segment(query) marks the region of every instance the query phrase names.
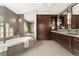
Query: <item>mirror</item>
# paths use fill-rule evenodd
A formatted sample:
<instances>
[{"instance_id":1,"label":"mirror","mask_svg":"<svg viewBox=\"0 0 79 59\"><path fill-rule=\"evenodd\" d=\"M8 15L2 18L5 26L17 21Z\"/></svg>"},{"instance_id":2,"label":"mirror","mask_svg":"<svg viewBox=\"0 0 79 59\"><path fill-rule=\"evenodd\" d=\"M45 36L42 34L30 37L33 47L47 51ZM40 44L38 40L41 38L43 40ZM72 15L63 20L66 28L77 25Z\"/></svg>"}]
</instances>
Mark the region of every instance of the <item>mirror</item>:
<instances>
[{"instance_id":1,"label":"mirror","mask_svg":"<svg viewBox=\"0 0 79 59\"><path fill-rule=\"evenodd\" d=\"M60 24L60 29L71 29L72 16L72 8L70 6L65 12L60 15L60 22L59 20Z\"/></svg>"},{"instance_id":2,"label":"mirror","mask_svg":"<svg viewBox=\"0 0 79 59\"><path fill-rule=\"evenodd\" d=\"M60 27L58 28L63 29L67 29L67 11L66 11L62 14L61 14L59 18L61 19L59 19Z\"/></svg>"},{"instance_id":3,"label":"mirror","mask_svg":"<svg viewBox=\"0 0 79 59\"><path fill-rule=\"evenodd\" d=\"M56 15L51 17L52 24L51 27L52 25L52 30L57 30L57 16Z\"/></svg>"},{"instance_id":4,"label":"mirror","mask_svg":"<svg viewBox=\"0 0 79 59\"><path fill-rule=\"evenodd\" d=\"M72 7L72 18L71 25L72 29L79 29L79 4L78 4Z\"/></svg>"},{"instance_id":5,"label":"mirror","mask_svg":"<svg viewBox=\"0 0 79 59\"><path fill-rule=\"evenodd\" d=\"M79 35L79 4L75 4L77 5L70 6L65 12L60 15L60 21L59 19L60 25L60 29L67 29L68 34L69 33L73 33L74 34L75 33Z\"/></svg>"}]
</instances>

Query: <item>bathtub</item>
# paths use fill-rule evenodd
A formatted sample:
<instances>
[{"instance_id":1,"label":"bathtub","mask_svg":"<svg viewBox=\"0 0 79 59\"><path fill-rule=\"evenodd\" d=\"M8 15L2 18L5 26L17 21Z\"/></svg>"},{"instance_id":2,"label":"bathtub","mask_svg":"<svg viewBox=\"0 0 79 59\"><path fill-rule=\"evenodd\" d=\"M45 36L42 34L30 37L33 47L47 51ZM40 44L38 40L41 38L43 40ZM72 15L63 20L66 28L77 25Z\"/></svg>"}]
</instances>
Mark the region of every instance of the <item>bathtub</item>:
<instances>
[{"instance_id":1,"label":"bathtub","mask_svg":"<svg viewBox=\"0 0 79 59\"><path fill-rule=\"evenodd\" d=\"M28 45L26 46L29 47L28 44L29 46L29 40L32 40L34 38L30 37L17 37L19 38L15 38L13 39L7 40L5 44L8 46L6 47L9 47L23 43ZM25 48L26 48L26 47L25 46Z\"/></svg>"},{"instance_id":2,"label":"bathtub","mask_svg":"<svg viewBox=\"0 0 79 59\"><path fill-rule=\"evenodd\" d=\"M17 37L19 38L15 38L7 40L5 44L0 44L0 53L4 52L8 50L8 48L22 44L23 44L24 48L28 48L29 47L29 43L32 39L33 40L35 39L32 37Z\"/></svg>"}]
</instances>

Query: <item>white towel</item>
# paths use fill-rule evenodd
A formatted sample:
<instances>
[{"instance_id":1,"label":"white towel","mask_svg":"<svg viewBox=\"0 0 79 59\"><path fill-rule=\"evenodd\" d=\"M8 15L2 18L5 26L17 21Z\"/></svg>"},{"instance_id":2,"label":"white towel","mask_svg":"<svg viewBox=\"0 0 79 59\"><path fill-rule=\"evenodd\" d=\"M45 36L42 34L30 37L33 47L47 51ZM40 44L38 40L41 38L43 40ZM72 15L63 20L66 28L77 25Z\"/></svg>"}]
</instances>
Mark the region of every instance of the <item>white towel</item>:
<instances>
[{"instance_id":1,"label":"white towel","mask_svg":"<svg viewBox=\"0 0 79 59\"><path fill-rule=\"evenodd\" d=\"M27 40L28 41L24 41L24 48L30 47L29 46L29 41Z\"/></svg>"},{"instance_id":2,"label":"white towel","mask_svg":"<svg viewBox=\"0 0 79 59\"><path fill-rule=\"evenodd\" d=\"M5 44L1 44L0 47L0 53L7 51L7 46Z\"/></svg>"},{"instance_id":3,"label":"white towel","mask_svg":"<svg viewBox=\"0 0 79 59\"><path fill-rule=\"evenodd\" d=\"M29 46L29 42L28 37L22 37L21 39L24 43L24 48L30 47Z\"/></svg>"}]
</instances>

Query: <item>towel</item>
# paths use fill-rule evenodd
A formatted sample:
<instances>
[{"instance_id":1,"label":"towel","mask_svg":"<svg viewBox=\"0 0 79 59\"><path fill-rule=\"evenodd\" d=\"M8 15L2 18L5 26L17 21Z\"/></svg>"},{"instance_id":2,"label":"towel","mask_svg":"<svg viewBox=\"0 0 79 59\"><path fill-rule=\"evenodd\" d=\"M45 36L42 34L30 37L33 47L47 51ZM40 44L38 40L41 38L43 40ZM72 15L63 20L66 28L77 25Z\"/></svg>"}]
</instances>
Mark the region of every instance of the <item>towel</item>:
<instances>
[{"instance_id":1,"label":"towel","mask_svg":"<svg viewBox=\"0 0 79 59\"><path fill-rule=\"evenodd\" d=\"M22 40L24 44L24 48L30 47L29 46L29 39L28 41L27 37L22 37L21 40Z\"/></svg>"},{"instance_id":2,"label":"towel","mask_svg":"<svg viewBox=\"0 0 79 59\"><path fill-rule=\"evenodd\" d=\"M1 44L0 47L0 53L7 51L7 46L5 44Z\"/></svg>"},{"instance_id":3,"label":"towel","mask_svg":"<svg viewBox=\"0 0 79 59\"><path fill-rule=\"evenodd\" d=\"M27 40L28 41L24 41L24 48L30 47L29 46L29 41Z\"/></svg>"}]
</instances>

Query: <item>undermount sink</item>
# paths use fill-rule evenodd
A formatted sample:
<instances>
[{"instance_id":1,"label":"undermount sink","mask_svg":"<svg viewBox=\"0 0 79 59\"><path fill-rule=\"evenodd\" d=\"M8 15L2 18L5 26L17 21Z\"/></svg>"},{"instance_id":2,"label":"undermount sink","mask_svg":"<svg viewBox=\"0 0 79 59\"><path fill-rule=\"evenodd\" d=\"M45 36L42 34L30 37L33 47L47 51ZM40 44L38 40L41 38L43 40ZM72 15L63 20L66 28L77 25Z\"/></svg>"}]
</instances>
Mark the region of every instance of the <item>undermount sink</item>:
<instances>
[{"instance_id":1,"label":"undermount sink","mask_svg":"<svg viewBox=\"0 0 79 59\"><path fill-rule=\"evenodd\" d=\"M74 30L69 30L68 28L67 33L68 34L75 35L79 35L79 30L78 29Z\"/></svg>"},{"instance_id":2,"label":"undermount sink","mask_svg":"<svg viewBox=\"0 0 79 59\"><path fill-rule=\"evenodd\" d=\"M79 33L75 33L77 32L73 33L67 33L67 34L78 35L79 35Z\"/></svg>"}]
</instances>

